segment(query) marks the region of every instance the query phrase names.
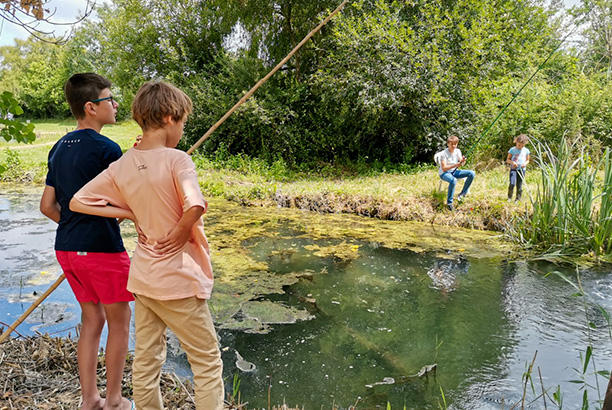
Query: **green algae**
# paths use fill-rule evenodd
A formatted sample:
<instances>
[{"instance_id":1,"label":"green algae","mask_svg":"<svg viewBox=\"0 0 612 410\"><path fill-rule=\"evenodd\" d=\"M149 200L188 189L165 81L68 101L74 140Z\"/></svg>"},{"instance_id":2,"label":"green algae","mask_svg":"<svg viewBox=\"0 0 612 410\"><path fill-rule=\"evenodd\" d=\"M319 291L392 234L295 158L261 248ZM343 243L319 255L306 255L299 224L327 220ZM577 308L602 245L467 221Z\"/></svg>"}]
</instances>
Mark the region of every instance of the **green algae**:
<instances>
[{"instance_id":1,"label":"green algae","mask_svg":"<svg viewBox=\"0 0 612 410\"><path fill-rule=\"evenodd\" d=\"M325 273L325 268L319 272L309 269L299 272L280 274L270 268L271 260L290 260L300 246L312 256L323 259L330 259L335 263L346 263L358 258L363 243L394 249L407 249L419 252L428 251L448 256L448 252L459 253L472 258L504 257L515 250L510 243L501 240L499 234L490 232L437 226L418 222L388 221L342 214L320 214L293 209L264 207L244 207L222 199L212 198L209 202L209 209L205 217L205 230L209 240L215 278L215 286L210 303L212 315L221 328L261 333L269 331L269 325L291 323L310 318L306 312L300 312L279 302L259 301L265 295L284 293L284 288L293 285L302 277ZM253 250L253 245L270 239L287 241L293 247L269 250L265 258L258 257ZM301 245L301 240L308 240L309 244Z\"/></svg>"},{"instance_id":2,"label":"green algae","mask_svg":"<svg viewBox=\"0 0 612 410\"><path fill-rule=\"evenodd\" d=\"M219 326L224 329L239 330L251 333L267 333L271 330L269 325L274 325L293 324L299 321L309 320L315 318L306 311L282 304L269 301L250 301L242 304L240 312Z\"/></svg>"},{"instance_id":3,"label":"green algae","mask_svg":"<svg viewBox=\"0 0 612 410\"><path fill-rule=\"evenodd\" d=\"M461 252L470 257L485 258L505 255L516 250L515 246L502 240L499 233L453 227L440 226L419 222L393 221L375 219L343 214L320 214L285 208L253 207L246 208L220 199L211 199L209 213L206 217L206 230L212 246L221 248L235 245L250 239L280 236L283 228L291 226L292 230L299 233L298 237L310 238L314 240L335 239L343 241L332 250L317 249L316 253L347 256L357 252L352 249L359 241L376 242L382 246L394 249L408 249L416 251L448 250Z\"/></svg>"},{"instance_id":4,"label":"green algae","mask_svg":"<svg viewBox=\"0 0 612 410\"><path fill-rule=\"evenodd\" d=\"M298 309L269 301L251 301L242 306L242 311L248 319L256 319L265 324L292 324L299 320L309 320L313 318L307 311Z\"/></svg>"}]
</instances>

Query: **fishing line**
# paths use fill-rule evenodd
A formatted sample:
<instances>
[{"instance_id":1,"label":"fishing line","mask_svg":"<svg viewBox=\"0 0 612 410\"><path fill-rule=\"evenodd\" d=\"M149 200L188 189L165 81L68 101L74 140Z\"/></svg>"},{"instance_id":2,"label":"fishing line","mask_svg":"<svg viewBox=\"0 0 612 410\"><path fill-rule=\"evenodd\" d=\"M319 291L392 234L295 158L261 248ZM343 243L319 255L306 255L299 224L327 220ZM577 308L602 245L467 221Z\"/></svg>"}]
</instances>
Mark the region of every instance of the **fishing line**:
<instances>
[{"instance_id":1,"label":"fishing line","mask_svg":"<svg viewBox=\"0 0 612 410\"><path fill-rule=\"evenodd\" d=\"M560 47L574 32L578 27L580 23L575 23L573 28L549 54L544 61L540 64L536 70L522 86L512 97L509 102L505 105L492 122L481 135L470 147L464 157L468 157L470 153L481 140L488 134L491 129L506 110L515 100L522 91L549 60L552 56ZM594 3L589 10L584 14L585 16L589 14L591 10L595 7Z\"/></svg>"}]
</instances>

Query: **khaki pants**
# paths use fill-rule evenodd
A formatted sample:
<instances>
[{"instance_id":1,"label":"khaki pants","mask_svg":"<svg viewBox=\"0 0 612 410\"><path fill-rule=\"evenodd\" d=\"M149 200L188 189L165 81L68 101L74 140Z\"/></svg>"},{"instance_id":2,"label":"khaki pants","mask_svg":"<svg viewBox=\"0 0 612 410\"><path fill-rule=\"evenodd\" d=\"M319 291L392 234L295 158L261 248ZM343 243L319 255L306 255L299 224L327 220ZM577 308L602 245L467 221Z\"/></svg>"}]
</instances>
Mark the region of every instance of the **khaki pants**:
<instances>
[{"instance_id":1,"label":"khaki pants","mask_svg":"<svg viewBox=\"0 0 612 410\"><path fill-rule=\"evenodd\" d=\"M198 299L194 297L184 299L162 301L135 294L135 305L136 344L133 366L133 399L138 410L164 410L160 387L161 368L166 358L166 327L170 328L176 335L185 351L193 373L196 410L219 410L223 408L224 389L222 377L222 363L215 330L206 300Z\"/></svg>"}]
</instances>

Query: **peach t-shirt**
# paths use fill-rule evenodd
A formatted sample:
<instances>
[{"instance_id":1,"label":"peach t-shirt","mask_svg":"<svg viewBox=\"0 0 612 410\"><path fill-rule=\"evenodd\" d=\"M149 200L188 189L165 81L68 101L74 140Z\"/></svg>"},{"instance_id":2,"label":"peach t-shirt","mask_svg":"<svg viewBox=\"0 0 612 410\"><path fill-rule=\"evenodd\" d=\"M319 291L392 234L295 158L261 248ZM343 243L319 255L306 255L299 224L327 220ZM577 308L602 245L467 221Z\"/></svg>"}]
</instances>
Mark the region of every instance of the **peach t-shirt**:
<instances>
[{"instance_id":1,"label":"peach t-shirt","mask_svg":"<svg viewBox=\"0 0 612 410\"><path fill-rule=\"evenodd\" d=\"M195 296L201 299L209 298L212 290L213 279L209 248L201 219L193 226L191 238L180 251L169 254L158 255L153 248L157 240L163 238L175 227L185 211L194 206L206 207L206 203L199 188L195 166L190 157L182 151L170 148L162 148L147 150L132 148L74 195L74 198L86 205L110 205L131 209L138 221L140 227L147 238L146 244L138 243L132 258L127 288L130 292L160 300L172 300Z\"/></svg>"}]
</instances>

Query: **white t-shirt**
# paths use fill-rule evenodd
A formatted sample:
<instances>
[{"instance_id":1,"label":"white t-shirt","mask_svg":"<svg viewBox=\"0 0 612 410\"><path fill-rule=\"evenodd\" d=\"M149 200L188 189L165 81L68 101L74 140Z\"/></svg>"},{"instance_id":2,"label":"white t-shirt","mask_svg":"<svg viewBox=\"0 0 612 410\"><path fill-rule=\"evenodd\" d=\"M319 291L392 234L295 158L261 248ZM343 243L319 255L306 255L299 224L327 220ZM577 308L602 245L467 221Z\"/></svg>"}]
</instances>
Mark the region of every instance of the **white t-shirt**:
<instances>
[{"instance_id":1,"label":"white t-shirt","mask_svg":"<svg viewBox=\"0 0 612 410\"><path fill-rule=\"evenodd\" d=\"M440 176L446 172L453 172L457 169L456 167L448 170L449 171L442 171L442 162L444 161L447 166L457 164L462 161L462 155L461 151L456 147L452 154L447 147L444 151L440 152L439 161L439 169L438 171Z\"/></svg>"}]
</instances>

